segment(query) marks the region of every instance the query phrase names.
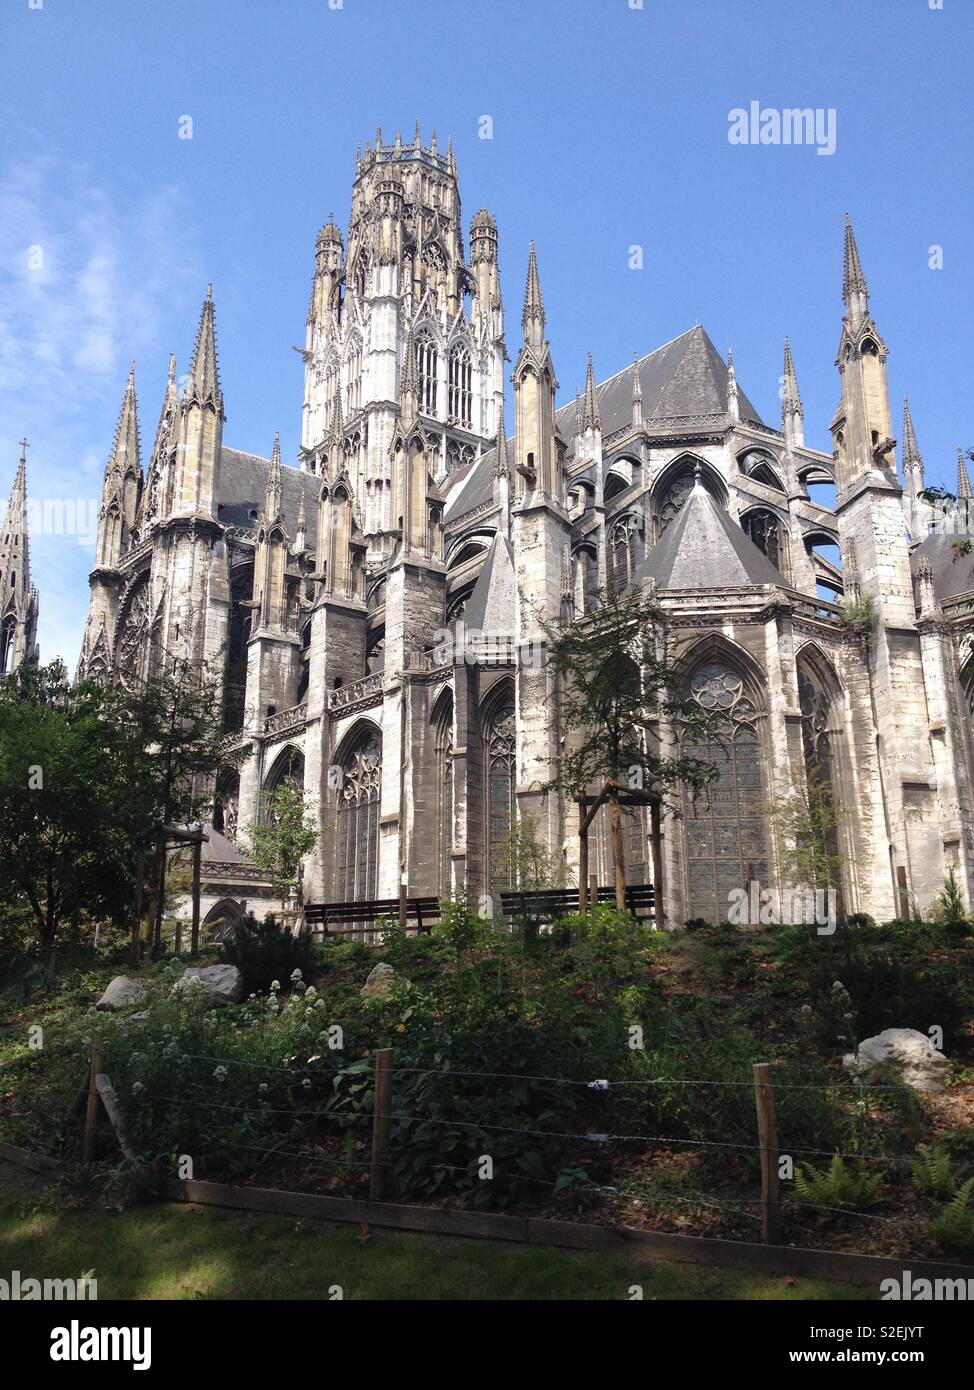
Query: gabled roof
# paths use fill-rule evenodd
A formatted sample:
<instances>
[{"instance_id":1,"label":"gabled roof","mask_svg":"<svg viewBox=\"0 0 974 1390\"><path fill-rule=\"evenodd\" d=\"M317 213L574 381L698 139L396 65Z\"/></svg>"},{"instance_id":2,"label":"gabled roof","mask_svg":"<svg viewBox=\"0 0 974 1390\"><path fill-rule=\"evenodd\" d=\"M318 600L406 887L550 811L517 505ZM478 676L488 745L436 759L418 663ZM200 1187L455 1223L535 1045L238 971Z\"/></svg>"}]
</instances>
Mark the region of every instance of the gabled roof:
<instances>
[{"instance_id":1,"label":"gabled roof","mask_svg":"<svg viewBox=\"0 0 974 1390\"><path fill-rule=\"evenodd\" d=\"M631 424L635 370L638 374L643 425L653 421L705 415L722 415L728 412L728 366L700 324L650 353L594 387L594 409L600 419L603 437L612 434ZM460 479L451 482L445 510L446 520L485 504L492 497L496 449L487 449L460 487ZM556 410L556 428L569 444L569 455L575 434L575 400ZM738 401L741 420L763 425L760 415L738 384ZM513 456L514 436L508 439L509 455Z\"/></svg>"},{"instance_id":2,"label":"gabled roof","mask_svg":"<svg viewBox=\"0 0 974 1390\"><path fill-rule=\"evenodd\" d=\"M463 615L464 626L471 630L476 629L489 636L514 636L516 585L513 553L506 537L496 533Z\"/></svg>"},{"instance_id":3,"label":"gabled roof","mask_svg":"<svg viewBox=\"0 0 974 1390\"><path fill-rule=\"evenodd\" d=\"M225 524L251 530L256 526L256 518L263 508L271 460L224 446L221 451L220 484L218 519ZM280 469L282 489L282 511L292 542L296 534L301 495L305 496L306 529L306 547L313 549L316 543L318 512L317 499L322 480L316 475L282 464Z\"/></svg>"},{"instance_id":4,"label":"gabled roof","mask_svg":"<svg viewBox=\"0 0 974 1390\"><path fill-rule=\"evenodd\" d=\"M743 585L766 585L785 586L786 581L776 568L723 509L698 477L686 501L661 538L637 568L635 581L653 577L659 590L674 589L718 588Z\"/></svg>"},{"instance_id":5,"label":"gabled roof","mask_svg":"<svg viewBox=\"0 0 974 1390\"><path fill-rule=\"evenodd\" d=\"M928 535L912 553L910 559L914 576L921 557L925 557L930 563L932 569L934 592L940 602L974 592L974 559L959 553L955 546L966 538L959 533L935 533Z\"/></svg>"}]
</instances>

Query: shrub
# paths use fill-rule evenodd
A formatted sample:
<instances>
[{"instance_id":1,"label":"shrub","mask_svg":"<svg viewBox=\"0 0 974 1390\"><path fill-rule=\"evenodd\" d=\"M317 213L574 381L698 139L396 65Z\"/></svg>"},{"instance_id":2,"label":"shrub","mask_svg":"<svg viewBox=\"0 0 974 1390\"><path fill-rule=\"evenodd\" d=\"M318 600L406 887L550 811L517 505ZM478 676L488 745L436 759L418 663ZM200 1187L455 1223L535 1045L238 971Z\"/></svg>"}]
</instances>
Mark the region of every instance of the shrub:
<instances>
[{"instance_id":1,"label":"shrub","mask_svg":"<svg viewBox=\"0 0 974 1390\"><path fill-rule=\"evenodd\" d=\"M945 1204L938 1216L927 1226L927 1233L945 1252L965 1256L974 1255L974 1213L968 1207L974 1187L974 1176L963 1184Z\"/></svg>"},{"instance_id":2,"label":"shrub","mask_svg":"<svg viewBox=\"0 0 974 1390\"><path fill-rule=\"evenodd\" d=\"M802 1203L819 1208L817 1219L822 1225L843 1212L863 1211L876 1204L883 1177L882 1173L870 1175L859 1170L836 1153L828 1169L818 1169L811 1165L798 1165L794 1180L794 1190Z\"/></svg>"},{"instance_id":3,"label":"shrub","mask_svg":"<svg viewBox=\"0 0 974 1390\"><path fill-rule=\"evenodd\" d=\"M922 1151L918 1160L911 1165L914 1182L919 1192L925 1196L942 1199L949 1199L956 1193L958 1184L949 1152L942 1145Z\"/></svg>"},{"instance_id":4,"label":"shrub","mask_svg":"<svg viewBox=\"0 0 974 1390\"><path fill-rule=\"evenodd\" d=\"M312 974L323 963L320 949L308 935L292 935L279 926L273 915L258 923L253 914L247 914L233 929L223 943L220 953L221 962L236 966L242 973L246 993L266 992L273 981L289 979L296 968L306 975Z\"/></svg>"}]
</instances>

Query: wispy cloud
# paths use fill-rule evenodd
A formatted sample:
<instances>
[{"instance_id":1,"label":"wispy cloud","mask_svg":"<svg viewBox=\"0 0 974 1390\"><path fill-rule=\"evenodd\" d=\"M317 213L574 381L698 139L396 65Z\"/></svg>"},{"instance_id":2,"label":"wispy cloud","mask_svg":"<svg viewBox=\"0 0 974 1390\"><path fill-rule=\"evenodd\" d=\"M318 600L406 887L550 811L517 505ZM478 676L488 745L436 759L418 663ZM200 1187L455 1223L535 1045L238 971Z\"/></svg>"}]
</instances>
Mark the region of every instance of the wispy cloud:
<instances>
[{"instance_id":1,"label":"wispy cloud","mask_svg":"<svg viewBox=\"0 0 974 1390\"><path fill-rule=\"evenodd\" d=\"M85 513L100 494L101 473L111 438L110 412L120 403L129 360L145 358L153 370L139 378L152 384L140 399L144 447L150 446L158 406L151 393L165 378L164 325L174 303L192 299L203 279L193 246L191 217L179 190L167 185L124 195L92 183L86 169L67 163L30 129L20 128L11 142L21 151L0 167L0 490L5 493L16 467L17 442L25 431L30 440L29 489L34 499L85 501ZM40 640L42 660L61 654L72 667L79 649L86 612L92 548L76 535L41 535L31 539L32 574L41 598Z\"/></svg>"}]
</instances>

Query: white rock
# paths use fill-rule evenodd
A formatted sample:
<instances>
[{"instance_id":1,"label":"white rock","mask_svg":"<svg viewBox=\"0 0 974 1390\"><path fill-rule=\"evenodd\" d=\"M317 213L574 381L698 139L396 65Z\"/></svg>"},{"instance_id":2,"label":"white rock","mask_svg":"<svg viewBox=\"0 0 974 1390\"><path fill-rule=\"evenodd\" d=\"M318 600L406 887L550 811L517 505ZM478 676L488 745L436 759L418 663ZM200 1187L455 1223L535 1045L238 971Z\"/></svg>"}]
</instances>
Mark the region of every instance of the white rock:
<instances>
[{"instance_id":1,"label":"white rock","mask_svg":"<svg viewBox=\"0 0 974 1390\"><path fill-rule=\"evenodd\" d=\"M882 1082L881 1071L888 1069L906 1084L919 1091L930 1091L942 1089L950 1078L950 1062L943 1053L934 1048L928 1036L914 1029L891 1028L861 1042L855 1054L845 1054L843 1064L846 1069L854 1072L867 1084L872 1080Z\"/></svg>"},{"instance_id":2,"label":"white rock","mask_svg":"<svg viewBox=\"0 0 974 1390\"><path fill-rule=\"evenodd\" d=\"M362 996L374 998L386 998L390 993L395 982L395 969L387 963L379 962L370 973L361 991Z\"/></svg>"},{"instance_id":3,"label":"white rock","mask_svg":"<svg viewBox=\"0 0 974 1390\"><path fill-rule=\"evenodd\" d=\"M223 964L204 967L188 967L173 987L174 993L201 997L207 1007L221 1007L228 1004L242 1002L244 995L244 984L242 974L236 966Z\"/></svg>"},{"instance_id":4,"label":"white rock","mask_svg":"<svg viewBox=\"0 0 974 1390\"><path fill-rule=\"evenodd\" d=\"M127 1008L143 1003L147 996L145 989L135 981L125 976L117 976L110 982L100 999L96 1002L95 1009L109 1011Z\"/></svg>"}]
</instances>

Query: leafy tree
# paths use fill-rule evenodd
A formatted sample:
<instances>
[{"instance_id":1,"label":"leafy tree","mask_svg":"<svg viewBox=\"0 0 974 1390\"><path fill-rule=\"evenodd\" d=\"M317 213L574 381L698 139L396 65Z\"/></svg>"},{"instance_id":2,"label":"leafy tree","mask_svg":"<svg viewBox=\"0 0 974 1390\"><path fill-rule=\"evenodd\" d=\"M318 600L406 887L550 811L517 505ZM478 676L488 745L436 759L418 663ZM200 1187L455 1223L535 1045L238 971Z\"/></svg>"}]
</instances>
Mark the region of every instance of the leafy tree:
<instances>
[{"instance_id":1,"label":"leafy tree","mask_svg":"<svg viewBox=\"0 0 974 1390\"><path fill-rule=\"evenodd\" d=\"M794 884L816 888L839 889L845 857L838 848L839 807L832 786L813 766L807 770L805 785L769 809L769 814L776 822L781 834L780 861L783 875Z\"/></svg>"},{"instance_id":2,"label":"leafy tree","mask_svg":"<svg viewBox=\"0 0 974 1390\"><path fill-rule=\"evenodd\" d=\"M289 893L293 889L298 868L303 857L312 850L318 839L318 829L306 816L303 790L292 778L286 778L264 798L265 816L261 821L248 827L254 864L269 873L285 912Z\"/></svg>"},{"instance_id":3,"label":"leafy tree","mask_svg":"<svg viewBox=\"0 0 974 1390\"><path fill-rule=\"evenodd\" d=\"M511 887L528 891L563 887L567 877L566 865L554 861L540 833L536 817L525 814L512 820L510 832L497 848L498 865Z\"/></svg>"},{"instance_id":4,"label":"leafy tree","mask_svg":"<svg viewBox=\"0 0 974 1390\"><path fill-rule=\"evenodd\" d=\"M613 585L596 593L594 611L566 627L546 626L547 660L557 680L557 701L566 748L559 775L550 784L576 797L607 788L619 910L626 910L621 795L630 790L655 797L674 814L679 814L676 793L685 786L696 796L719 775L715 764L684 750L718 742L727 717L719 710L707 711L685 693L681 676L667 655L665 613L644 589L622 590ZM660 735L663 729L679 734L669 752Z\"/></svg>"}]
</instances>

